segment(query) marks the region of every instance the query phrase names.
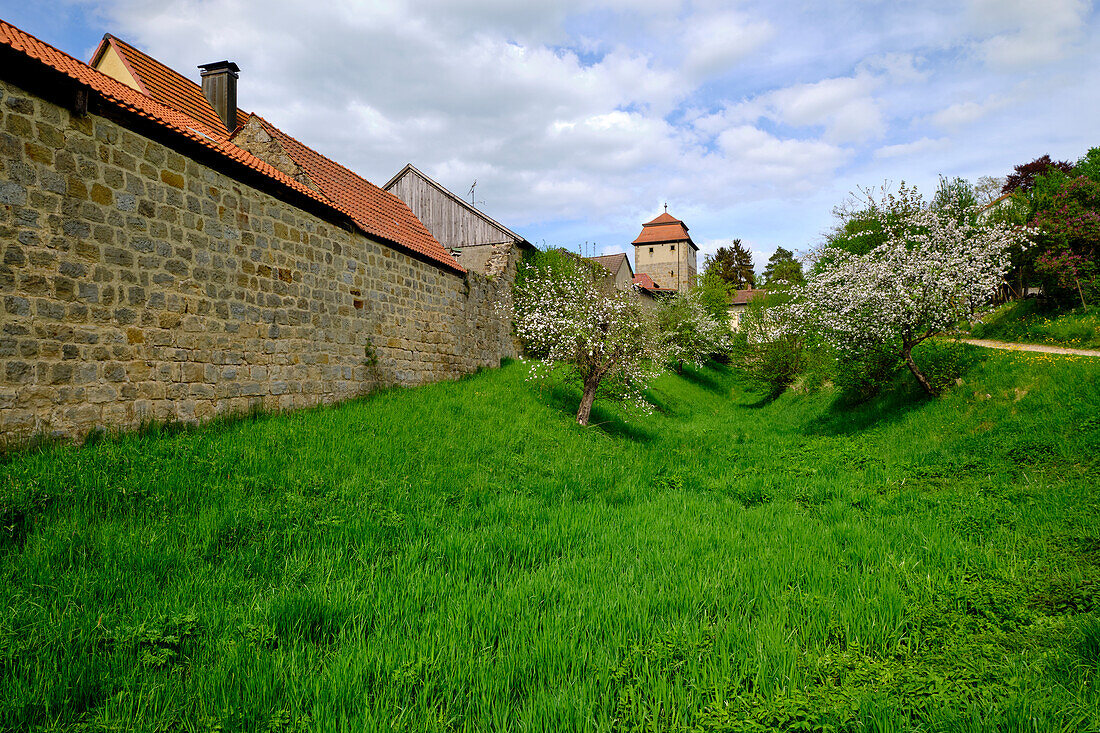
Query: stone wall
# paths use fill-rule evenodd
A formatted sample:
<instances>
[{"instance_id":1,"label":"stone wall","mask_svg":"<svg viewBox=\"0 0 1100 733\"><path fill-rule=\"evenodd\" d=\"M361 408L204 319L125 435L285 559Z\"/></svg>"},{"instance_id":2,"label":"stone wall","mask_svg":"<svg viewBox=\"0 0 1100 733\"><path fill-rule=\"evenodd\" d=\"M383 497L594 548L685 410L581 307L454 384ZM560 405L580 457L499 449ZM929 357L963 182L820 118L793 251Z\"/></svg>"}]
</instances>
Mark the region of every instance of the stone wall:
<instances>
[{"instance_id":1,"label":"stone wall","mask_svg":"<svg viewBox=\"0 0 1100 733\"><path fill-rule=\"evenodd\" d=\"M509 325L497 316L493 303L507 295L516 268L513 260L497 278L454 274L309 213L98 115L80 116L0 80L0 440L10 443L35 435L77 437L99 426L125 429L153 420L201 421L223 413L302 407L348 399L381 384L413 385L462 375L514 353Z\"/></svg>"}]
</instances>

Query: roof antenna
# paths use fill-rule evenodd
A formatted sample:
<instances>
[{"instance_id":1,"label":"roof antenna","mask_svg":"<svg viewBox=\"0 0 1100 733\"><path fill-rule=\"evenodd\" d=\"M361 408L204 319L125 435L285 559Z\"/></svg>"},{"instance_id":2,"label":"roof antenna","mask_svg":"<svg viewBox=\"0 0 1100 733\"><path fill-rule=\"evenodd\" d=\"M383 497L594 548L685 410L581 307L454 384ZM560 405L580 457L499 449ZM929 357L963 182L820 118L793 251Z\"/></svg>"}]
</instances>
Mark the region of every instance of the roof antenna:
<instances>
[{"instance_id":1,"label":"roof antenna","mask_svg":"<svg viewBox=\"0 0 1100 733\"><path fill-rule=\"evenodd\" d=\"M664 212L667 213L667 210L668 206L667 201L664 205Z\"/></svg>"},{"instance_id":2,"label":"roof antenna","mask_svg":"<svg viewBox=\"0 0 1100 733\"><path fill-rule=\"evenodd\" d=\"M471 185L467 195L469 198L472 205L480 204L484 204L484 201L479 201L475 200L475 191L477 183L476 178Z\"/></svg>"}]
</instances>

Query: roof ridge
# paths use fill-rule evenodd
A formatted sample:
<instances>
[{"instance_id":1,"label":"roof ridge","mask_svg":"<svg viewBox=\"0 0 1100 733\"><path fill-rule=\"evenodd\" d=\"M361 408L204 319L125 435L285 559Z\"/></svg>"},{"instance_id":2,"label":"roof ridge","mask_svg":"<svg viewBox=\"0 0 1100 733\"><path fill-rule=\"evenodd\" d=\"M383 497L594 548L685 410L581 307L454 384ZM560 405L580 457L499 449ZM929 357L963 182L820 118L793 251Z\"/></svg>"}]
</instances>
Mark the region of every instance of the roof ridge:
<instances>
[{"instance_id":1,"label":"roof ridge","mask_svg":"<svg viewBox=\"0 0 1100 733\"><path fill-rule=\"evenodd\" d=\"M22 30L0 18L0 31L5 27L17 35L21 35L63 57L82 71L92 72L95 76L88 80L83 80L74 72L51 63L24 46L15 35L8 34L8 45L30 57L36 61L63 74L76 82L90 86L92 79L107 88L95 90L125 107L140 113L133 101L124 98L130 95L136 95L143 103L155 105L170 113L185 118L189 125L184 128L167 118L160 118L165 124L188 137L186 129L191 123L203 129L190 128L191 132L197 133L207 141L211 140L209 132L213 132L207 125L184 112L167 105L146 94L136 90L33 35Z\"/></svg>"},{"instance_id":2,"label":"roof ridge","mask_svg":"<svg viewBox=\"0 0 1100 733\"><path fill-rule=\"evenodd\" d=\"M317 155L333 165L354 176L366 184L375 188L380 191L396 198L397 197L374 184L355 171L340 163L330 158L322 153L307 145L275 125L257 113L253 112L249 115L255 115L265 127L269 133L274 132L284 137Z\"/></svg>"},{"instance_id":3,"label":"roof ridge","mask_svg":"<svg viewBox=\"0 0 1100 733\"><path fill-rule=\"evenodd\" d=\"M231 136L238 125L222 134L222 128L226 126L203 92L202 85L132 44L111 34L104 34L109 44L113 46L127 68L147 95L191 116L201 120L209 127L216 130L221 137ZM241 114L248 115L243 110L238 110L238 121ZM93 58L99 57L99 48Z\"/></svg>"},{"instance_id":4,"label":"roof ridge","mask_svg":"<svg viewBox=\"0 0 1100 733\"><path fill-rule=\"evenodd\" d=\"M464 268L447 255L440 245L440 253L422 250L413 242L404 242L368 226L346 207L313 190L236 145L222 134L218 140L206 125L187 114L138 91L9 23L0 18L0 46L5 46L95 92L105 100L124 110L145 118L190 141L215 152L343 215L355 223L365 232L422 255L450 269L465 273Z\"/></svg>"},{"instance_id":5,"label":"roof ridge","mask_svg":"<svg viewBox=\"0 0 1100 733\"><path fill-rule=\"evenodd\" d=\"M128 42L118 37L112 35L108 33L104 35L115 43L124 47L129 50L141 55L162 67L176 77L189 84L199 88L201 91L201 85L195 82L184 75ZM139 83L144 83L142 82L139 77Z\"/></svg>"},{"instance_id":6,"label":"roof ridge","mask_svg":"<svg viewBox=\"0 0 1100 733\"><path fill-rule=\"evenodd\" d=\"M506 233L512 236L518 241L527 242L526 238L518 234L469 202L467 202L459 196L409 162L398 171L384 186L383 190L389 193L388 187L397 181L403 173L410 170L418 174L439 191L490 222Z\"/></svg>"}]
</instances>

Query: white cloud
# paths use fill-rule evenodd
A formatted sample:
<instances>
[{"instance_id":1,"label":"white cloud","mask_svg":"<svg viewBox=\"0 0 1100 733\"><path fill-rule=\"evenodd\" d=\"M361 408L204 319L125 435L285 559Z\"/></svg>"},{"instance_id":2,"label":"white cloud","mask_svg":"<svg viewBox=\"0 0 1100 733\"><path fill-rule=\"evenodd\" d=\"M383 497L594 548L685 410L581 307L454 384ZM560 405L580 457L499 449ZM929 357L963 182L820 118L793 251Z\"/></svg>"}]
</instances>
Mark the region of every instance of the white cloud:
<instances>
[{"instance_id":1,"label":"white cloud","mask_svg":"<svg viewBox=\"0 0 1100 733\"><path fill-rule=\"evenodd\" d=\"M1004 107L1009 103L1006 99L996 96L992 96L981 102L967 101L956 103L936 112L930 116L930 121L938 127L951 131L956 131L985 117L992 112Z\"/></svg>"},{"instance_id":2,"label":"white cloud","mask_svg":"<svg viewBox=\"0 0 1100 733\"><path fill-rule=\"evenodd\" d=\"M701 118L697 123L700 128L712 130L717 126L738 122L750 122L760 119L767 119L789 126L801 128L821 127L825 141L839 143L877 139L885 133L886 125L882 112L873 94L880 81L866 73L851 77L828 78L817 82L793 85L768 92L725 108L720 115Z\"/></svg>"},{"instance_id":3,"label":"white cloud","mask_svg":"<svg viewBox=\"0 0 1100 733\"><path fill-rule=\"evenodd\" d=\"M893 83L915 83L924 81L929 78L929 71L923 67L925 61L913 53L887 53L866 58L860 65L861 70L872 74L884 76Z\"/></svg>"},{"instance_id":4,"label":"white cloud","mask_svg":"<svg viewBox=\"0 0 1100 733\"><path fill-rule=\"evenodd\" d=\"M949 142L946 138L935 139L924 137L915 141L883 146L874 151L874 156L879 159L900 158L926 153L930 151L941 149L947 146Z\"/></svg>"},{"instance_id":5,"label":"white cloud","mask_svg":"<svg viewBox=\"0 0 1100 733\"><path fill-rule=\"evenodd\" d=\"M1008 70L1022 69L1038 65L1046 65L1059 60L1072 50L1072 46L1085 36L1085 18L1091 8L1087 0L1045 0L1038 2L1031 0L974 0L971 7L972 20L979 31L995 32L977 45L978 51L991 67Z\"/></svg>"},{"instance_id":6,"label":"white cloud","mask_svg":"<svg viewBox=\"0 0 1100 733\"><path fill-rule=\"evenodd\" d=\"M306 143L379 183L410 161L462 195L477 178L477 197L488 212L535 241L628 243L666 199L699 241L727 242L731 237L799 250L828 222L830 208L858 185L873 185L885 179L935 183L936 175L998 174L1043 152L1072 158L1096 143L1094 127L1100 48L1083 42L1100 32L1091 6L1079 0L976 0L965 8L845 0L817 5L711 0L575 0L536 4L499 0L441 0L299 4L290 0L187 0L153 3L137 0L79 0L98 6L106 30L126 38L194 79L196 64L228 57L241 65L240 101ZM1014 115L996 114L1011 103Z\"/></svg>"},{"instance_id":7,"label":"white cloud","mask_svg":"<svg viewBox=\"0 0 1100 733\"><path fill-rule=\"evenodd\" d=\"M690 76L703 78L730 71L736 63L758 49L775 36L775 29L768 21L751 17L744 13L733 11L726 11L712 14L702 13L694 15L684 22L685 28L680 42L687 50L684 66Z\"/></svg>"}]
</instances>

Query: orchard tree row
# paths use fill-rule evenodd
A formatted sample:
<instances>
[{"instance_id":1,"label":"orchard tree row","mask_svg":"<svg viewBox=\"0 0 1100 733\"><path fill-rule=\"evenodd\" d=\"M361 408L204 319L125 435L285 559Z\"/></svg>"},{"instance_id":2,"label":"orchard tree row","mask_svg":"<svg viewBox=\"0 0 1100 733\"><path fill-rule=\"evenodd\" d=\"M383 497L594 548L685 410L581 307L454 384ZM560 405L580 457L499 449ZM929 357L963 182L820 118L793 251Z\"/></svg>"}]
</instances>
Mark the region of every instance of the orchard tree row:
<instances>
[{"instance_id":1,"label":"orchard tree row","mask_svg":"<svg viewBox=\"0 0 1100 733\"><path fill-rule=\"evenodd\" d=\"M733 347L734 361L777 393L798 380L831 380L856 397L872 396L902 364L925 392L933 396L953 382L961 356L942 342L925 348L925 367L914 356L914 348L998 301L1041 292L1050 302L1087 309L1100 295L1100 147L1090 150L1074 164L1050 160L1049 155L1019 166L1005 179L983 178L973 185L962 179L943 179L930 202L904 183L895 191L864 189L834 210L838 225L806 259L810 267L804 283L752 303Z\"/></svg>"},{"instance_id":2,"label":"orchard tree row","mask_svg":"<svg viewBox=\"0 0 1100 733\"><path fill-rule=\"evenodd\" d=\"M657 302L646 302L637 292L617 290L600 266L559 249L538 254L522 263L508 311L529 358L532 378L559 377L572 380L582 389L576 422L587 426L597 396L626 400L648 411L644 391L657 372L716 357L727 359L777 395L800 379L806 384L831 382L856 399L873 395L902 367L927 395L935 395L954 382L961 358L959 349L932 339L997 301L1026 294L1037 283L1049 298L1087 308L1100 294L1100 147L1073 164L1043 158L1018 166L1006 179L984 178L973 184L961 179L943 179L930 201L904 182L897 188L864 189L834 210L837 226L800 263L789 249L778 248L758 278L749 250L737 238L708 258L694 288ZM729 309L735 292L762 288L764 293L750 302L736 334L730 332Z\"/></svg>"}]
</instances>

